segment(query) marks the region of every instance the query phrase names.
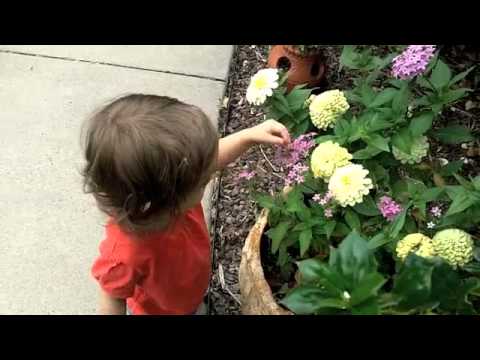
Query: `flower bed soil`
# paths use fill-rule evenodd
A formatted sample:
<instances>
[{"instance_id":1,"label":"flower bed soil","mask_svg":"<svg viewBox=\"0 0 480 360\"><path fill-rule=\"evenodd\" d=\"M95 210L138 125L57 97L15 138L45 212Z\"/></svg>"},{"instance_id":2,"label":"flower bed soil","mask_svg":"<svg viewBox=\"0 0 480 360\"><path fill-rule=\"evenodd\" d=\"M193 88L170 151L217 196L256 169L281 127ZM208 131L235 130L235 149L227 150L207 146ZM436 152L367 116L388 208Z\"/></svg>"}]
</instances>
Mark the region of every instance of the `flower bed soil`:
<instances>
[{"instance_id":1,"label":"flower bed soil","mask_svg":"<svg viewBox=\"0 0 480 360\"><path fill-rule=\"evenodd\" d=\"M257 175L253 190L264 192L278 192L284 185L282 169L273 163L275 149L267 146L255 146L235 162L228 166L216 180L211 212L212 226L211 233L213 244L213 273L209 295L209 314L240 314L240 296L238 282L238 270L244 241L259 212L256 205L248 195L251 190L244 181L238 179L238 174L244 170L254 170ZM219 127L222 137L264 121L264 115L260 109L250 106L245 99L245 93L251 77L259 70L267 66L268 46L262 45L242 45L237 46L232 60L225 98L220 111ZM469 95L444 112L434 127L442 127L451 122L469 127L478 136L480 132L480 69L475 68L460 86L475 89ZM463 159L465 165L461 174L475 176L480 173L480 142L448 146L436 143L432 140L430 155L452 161ZM453 71L460 72L480 62L480 47L458 45L444 46L441 50L442 58L451 66ZM338 71L341 47L325 46L324 53L327 64L326 78L321 90L334 88L347 89L352 86L348 71ZM275 265L275 257L271 256L266 246L262 246L262 256L266 278L272 287L274 294L280 290L282 284L293 279L283 279ZM392 50L385 46L372 46L377 53L381 54Z\"/></svg>"}]
</instances>

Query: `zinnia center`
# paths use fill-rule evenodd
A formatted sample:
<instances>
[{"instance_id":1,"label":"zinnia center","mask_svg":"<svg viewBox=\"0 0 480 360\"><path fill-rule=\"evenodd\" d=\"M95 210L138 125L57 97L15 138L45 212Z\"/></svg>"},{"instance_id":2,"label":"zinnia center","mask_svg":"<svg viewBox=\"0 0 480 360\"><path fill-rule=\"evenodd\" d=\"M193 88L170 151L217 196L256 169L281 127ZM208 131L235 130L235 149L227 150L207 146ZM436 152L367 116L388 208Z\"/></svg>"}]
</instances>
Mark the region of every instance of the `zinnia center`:
<instances>
[{"instance_id":1,"label":"zinnia center","mask_svg":"<svg viewBox=\"0 0 480 360\"><path fill-rule=\"evenodd\" d=\"M258 77L258 78L254 80L254 85L257 89L261 89L267 87L267 79L266 81L265 77Z\"/></svg>"}]
</instances>

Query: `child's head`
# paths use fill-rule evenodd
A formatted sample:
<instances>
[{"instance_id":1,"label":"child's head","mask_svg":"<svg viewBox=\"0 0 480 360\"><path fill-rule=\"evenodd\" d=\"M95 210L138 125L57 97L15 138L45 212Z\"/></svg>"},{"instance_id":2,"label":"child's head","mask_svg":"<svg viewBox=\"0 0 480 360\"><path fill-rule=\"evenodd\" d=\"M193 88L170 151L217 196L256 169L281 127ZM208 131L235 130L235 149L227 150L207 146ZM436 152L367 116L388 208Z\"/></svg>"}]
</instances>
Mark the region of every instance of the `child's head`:
<instances>
[{"instance_id":1,"label":"child's head","mask_svg":"<svg viewBox=\"0 0 480 360\"><path fill-rule=\"evenodd\" d=\"M119 98L103 108L90 119L85 136L85 156L87 162L83 172L87 192L93 193L101 210L114 218L126 230L136 232L155 231L158 227L158 219L166 214L175 214L200 202L205 187L215 169L218 144L217 132L208 118L198 107L186 104L171 98L152 95L135 95Z\"/></svg>"}]
</instances>

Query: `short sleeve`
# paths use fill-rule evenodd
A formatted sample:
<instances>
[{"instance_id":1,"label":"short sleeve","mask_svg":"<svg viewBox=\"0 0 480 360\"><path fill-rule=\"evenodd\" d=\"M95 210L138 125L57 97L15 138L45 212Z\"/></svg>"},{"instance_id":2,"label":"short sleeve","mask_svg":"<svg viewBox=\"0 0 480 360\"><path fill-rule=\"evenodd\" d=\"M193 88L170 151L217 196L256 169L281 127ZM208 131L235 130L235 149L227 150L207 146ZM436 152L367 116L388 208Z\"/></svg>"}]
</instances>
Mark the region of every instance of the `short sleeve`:
<instances>
[{"instance_id":1,"label":"short sleeve","mask_svg":"<svg viewBox=\"0 0 480 360\"><path fill-rule=\"evenodd\" d=\"M100 255L95 261L91 271L92 275L98 282L102 289L113 297L118 298L125 299L133 296L137 278L135 270L129 265L115 257L114 257L108 252L101 251Z\"/></svg>"}]
</instances>

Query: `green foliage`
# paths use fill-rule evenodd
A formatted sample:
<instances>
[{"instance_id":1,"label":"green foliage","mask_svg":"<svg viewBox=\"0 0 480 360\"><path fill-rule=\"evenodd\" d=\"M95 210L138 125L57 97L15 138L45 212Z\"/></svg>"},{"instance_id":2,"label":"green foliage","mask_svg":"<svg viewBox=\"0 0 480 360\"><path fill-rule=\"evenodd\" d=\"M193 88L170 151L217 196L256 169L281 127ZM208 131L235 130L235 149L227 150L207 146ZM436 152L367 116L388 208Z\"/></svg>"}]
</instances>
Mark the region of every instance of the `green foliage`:
<instances>
[{"instance_id":1,"label":"green foliage","mask_svg":"<svg viewBox=\"0 0 480 360\"><path fill-rule=\"evenodd\" d=\"M411 80L392 79L386 68L396 54L380 57L365 47L347 45L343 48L339 67L353 76L353 88L344 90L351 109L337 119L333 128L322 132L312 126L307 103L311 90L299 85L287 94L285 84L276 89L265 105L267 115L284 123L295 137L313 130L317 132L316 143L333 141L346 148L353 157L352 162L366 168L374 186L361 203L351 207L341 207L333 200L326 206L311 200L314 194L326 194L329 180L315 179L309 171L305 183L294 187L288 194L257 195L258 206L270 209L268 236L272 251L283 271L291 271L296 261L301 278L294 288L288 290L282 304L297 314L477 314L480 309L480 246L475 249L475 259L460 270L435 257L427 259L411 254L402 262L396 256L396 244L408 234L421 233L432 237L440 229L457 228L467 231L477 231L480 224L480 176L468 179L459 175L463 165L461 160L440 165L433 154L423 155L427 145L424 138L433 139L446 144L454 145L476 140L475 134L451 119L448 126L440 128L436 122L444 109L453 105L471 90L462 87L461 82L474 68L455 74L437 54L424 73ZM388 196L401 206L401 211L391 220L384 219L377 204L382 196ZM428 209L441 205L443 213L440 218L434 217ZM333 213L333 217L325 218L325 208ZM432 222L436 225L433 229L426 225ZM405 153L406 161L398 151Z\"/></svg>"}]
</instances>

